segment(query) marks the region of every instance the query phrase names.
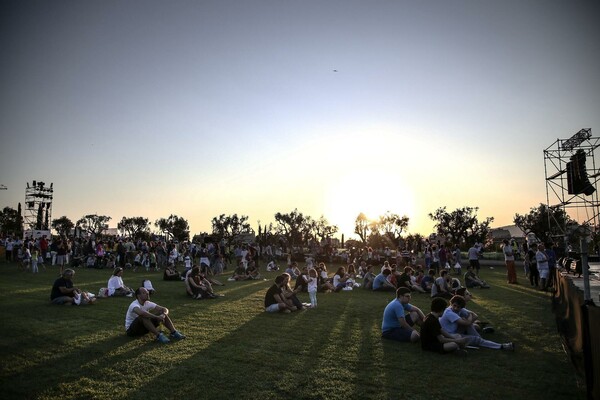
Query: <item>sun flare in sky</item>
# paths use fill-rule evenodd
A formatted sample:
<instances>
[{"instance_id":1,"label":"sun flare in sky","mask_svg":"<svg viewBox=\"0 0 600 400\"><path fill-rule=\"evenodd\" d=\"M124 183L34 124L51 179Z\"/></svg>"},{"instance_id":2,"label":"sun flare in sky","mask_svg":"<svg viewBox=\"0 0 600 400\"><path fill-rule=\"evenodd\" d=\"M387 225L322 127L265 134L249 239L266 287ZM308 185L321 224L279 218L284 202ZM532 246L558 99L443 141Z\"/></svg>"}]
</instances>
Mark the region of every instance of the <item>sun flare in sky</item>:
<instances>
[{"instance_id":1,"label":"sun flare in sky","mask_svg":"<svg viewBox=\"0 0 600 400\"><path fill-rule=\"evenodd\" d=\"M359 169L349 171L330 185L325 196L325 215L331 224L337 225L341 233L350 233L354 231L354 222L361 211L368 219L374 220L388 212L409 216L414 215L414 197L410 188L396 175L372 168L374 169Z\"/></svg>"}]
</instances>

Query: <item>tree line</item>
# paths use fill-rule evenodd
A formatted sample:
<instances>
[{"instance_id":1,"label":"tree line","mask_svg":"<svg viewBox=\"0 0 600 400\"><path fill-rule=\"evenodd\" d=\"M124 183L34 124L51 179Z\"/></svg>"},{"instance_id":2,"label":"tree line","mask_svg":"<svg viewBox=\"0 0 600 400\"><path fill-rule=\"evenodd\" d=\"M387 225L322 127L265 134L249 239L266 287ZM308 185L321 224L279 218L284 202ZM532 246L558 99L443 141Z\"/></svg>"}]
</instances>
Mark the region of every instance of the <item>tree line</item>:
<instances>
[{"instance_id":1,"label":"tree line","mask_svg":"<svg viewBox=\"0 0 600 400\"><path fill-rule=\"evenodd\" d=\"M234 214L228 215L222 214L211 219L211 232L203 232L194 236L192 240L207 236L219 239L231 240L242 235L253 235L261 242L271 242L278 241L290 247L307 246L311 243L320 243L334 237L340 229L331 223L322 215L318 220L295 209L287 213L278 212L274 214L275 223L261 225L258 220L258 231L250 225L248 216ZM376 248L408 246L414 248L426 238L421 234L408 234L409 216L388 212L375 219L370 219L362 212L356 217L354 231L358 238L354 244ZM446 207L441 207L427 215L434 223L434 230L438 237L466 247L475 242L485 242L491 230L490 224L494 221L494 217L478 218L478 207L462 207L449 212ZM532 207L528 214L515 214L513 221L525 234L533 233L541 240L548 241L564 234L564 226L575 232L578 225L562 209L550 208L541 203L538 207ZM153 225L158 233L167 240L190 241L189 223L183 217L172 214L165 218L159 218L152 223L149 219L141 216L123 217L117 224L117 228L121 234L135 239L150 240L154 234L151 229ZM80 234L101 237L108 228L108 223L112 218L106 215L88 214L74 222L66 216L51 220L51 226L60 236L69 236L74 230ZM23 231L23 219L19 211L6 206L0 213L0 228L3 233L22 237Z\"/></svg>"}]
</instances>

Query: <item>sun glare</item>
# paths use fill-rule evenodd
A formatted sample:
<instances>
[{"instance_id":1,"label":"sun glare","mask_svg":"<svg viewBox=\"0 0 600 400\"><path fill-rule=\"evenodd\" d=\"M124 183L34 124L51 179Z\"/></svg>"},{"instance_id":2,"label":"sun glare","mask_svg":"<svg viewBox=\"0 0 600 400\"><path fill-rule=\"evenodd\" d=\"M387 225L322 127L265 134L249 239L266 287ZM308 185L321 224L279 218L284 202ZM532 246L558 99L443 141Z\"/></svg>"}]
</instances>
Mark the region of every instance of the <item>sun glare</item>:
<instances>
[{"instance_id":1,"label":"sun glare","mask_svg":"<svg viewBox=\"0 0 600 400\"><path fill-rule=\"evenodd\" d=\"M325 215L331 224L338 225L340 233L344 233L347 237L353 234L356 217L362 212L370 219L374 220L388 212L410 216L414 213L414 201L412 189L403 184L399 177L386 173L372 171L368 172L364 172L346 174L331 184L325 199Z\"/></svg>"}]
</instances>

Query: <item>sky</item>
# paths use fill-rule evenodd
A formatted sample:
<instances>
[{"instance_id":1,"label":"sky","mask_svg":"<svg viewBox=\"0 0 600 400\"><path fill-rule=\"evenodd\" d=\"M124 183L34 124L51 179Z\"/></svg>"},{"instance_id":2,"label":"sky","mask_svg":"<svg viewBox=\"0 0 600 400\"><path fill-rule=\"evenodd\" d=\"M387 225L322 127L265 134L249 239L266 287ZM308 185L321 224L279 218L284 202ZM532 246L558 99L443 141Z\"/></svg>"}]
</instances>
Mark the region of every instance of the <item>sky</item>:
<instances>
[{"instance_id":1,"label":"sky","mask_svg":"<svg viewBox=\"0 0 600 400\"><path fill-rule=\"evenodd\" d=\"M0 185L0 208L24 202L26 183L35 180L54 184L52 219L66 216L75 221L87 214L110 215L112 228L123 218L141 216L153 221L175 214L188 220L191 233L210 232L212 218L222 214L247 215L253 227L275 222L274 213L297 210L316 219L323 215L349 238L360 211L372 219L388 211L409 217L408 233L431 234L434 225L428 214L443 206L451 211L464 206L479 207L479 220L492 216L496 227L512 224L514 215L547 202L543 150L585 128L600 129L600 3L591 1L351 1L306 0L239 1L36 1L20 0L0 3Z\"/></svg>"}]
</instances>

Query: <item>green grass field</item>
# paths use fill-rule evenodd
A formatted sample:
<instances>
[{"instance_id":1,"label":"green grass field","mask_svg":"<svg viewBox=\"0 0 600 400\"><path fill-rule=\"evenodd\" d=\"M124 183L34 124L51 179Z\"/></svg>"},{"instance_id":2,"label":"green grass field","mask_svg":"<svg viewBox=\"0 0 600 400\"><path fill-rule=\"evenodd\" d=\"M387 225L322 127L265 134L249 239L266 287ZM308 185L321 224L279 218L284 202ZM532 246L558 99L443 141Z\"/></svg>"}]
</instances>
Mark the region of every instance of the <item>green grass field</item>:
<instances>
[{"instance_id":1,"label":"green grass field","mask_svg":"<svg viewBox=\"0 0 600 400\"><path fill-rule=\"evenodd\" d=\"M0 302L4 326L0 341L1 362L0 392L3 399L311 399L548 399L583 399L585 395L563 350L556 330L548 294L537 292L525 285L507 287L502 268L482 269L482 276L494 286L489 290L473 290L476 299L468 307L495 326L496 332L484 337L500 342L512 340L518 345L515 353L483 349L470 351L466 358L422 352L419 345L382 341L380 331L382 310L394 295L356 289L350 292L318 294L318 309L288 314L268 314L263 311L263 298L276 273L263 274L269 281L229 282L217 291L226 294L222 299L196 301L186 297L182 282L163 282L161 273L125 271L124 282L135 288L143 278L151 279L157 291L152 300L169 308L176 327L188 336L186 340L165 345L157 344L151 336L133 340L124 334L124 317L131 298L100 299L92 306L52 306L49 301L50 288L57 275L56 266L36 275L19 271L15 264L0 263ZM110 270L77 269L74 279L75 285L94 293L108 281ZM414 294L413 303L427 312L430 304L428 295ZM300 299L308 302L308 294L301 294Z\"/></svg>"}]
</instances>

